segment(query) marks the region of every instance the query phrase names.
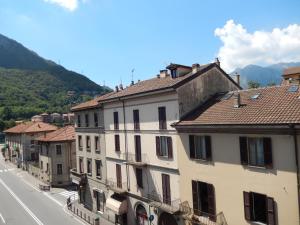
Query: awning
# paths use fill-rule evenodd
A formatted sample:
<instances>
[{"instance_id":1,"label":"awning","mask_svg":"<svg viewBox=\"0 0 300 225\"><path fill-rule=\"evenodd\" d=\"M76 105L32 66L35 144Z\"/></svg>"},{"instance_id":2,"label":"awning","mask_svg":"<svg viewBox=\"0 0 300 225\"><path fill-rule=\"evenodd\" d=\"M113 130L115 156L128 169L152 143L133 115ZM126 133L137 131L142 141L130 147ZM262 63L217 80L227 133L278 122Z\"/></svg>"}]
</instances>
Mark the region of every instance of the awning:
<instances>
[{"instance_id":1,"label":"awning","mask_svg":"<svg viewBox=\"0 0 300 225\"><path fill-rule=\"evenodd\" d=\"M106 207L110 210L114 212L115 214L120 215L126 213L127 213L127 201L126 199L122 201L117 200L112 196L110 197L106 200Z\"/></svg>"}]
</instances>

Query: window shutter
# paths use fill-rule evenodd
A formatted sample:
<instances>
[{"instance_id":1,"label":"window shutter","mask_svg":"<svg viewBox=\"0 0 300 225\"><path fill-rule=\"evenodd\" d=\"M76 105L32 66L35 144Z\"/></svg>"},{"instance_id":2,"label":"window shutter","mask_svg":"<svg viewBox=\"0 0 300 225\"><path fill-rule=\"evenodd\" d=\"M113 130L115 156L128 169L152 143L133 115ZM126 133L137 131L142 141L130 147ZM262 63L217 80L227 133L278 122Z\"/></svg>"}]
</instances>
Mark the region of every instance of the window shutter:
<instances>
[{"instance_id":1,"label":"window shutter","mask_svg":"<svg viewBox=\"0 0 300 225\"><path fill-rule=\"evenodd\" d=\"M212 160L212 156L211 143L211 137L209 136L205 136L205 141L206 155L206 159L208 160Z\"/></svg>"},{"instance_id":2,"label":"window shutter","mask_svg":"<svg viewBox=\"0 0 300 225\"><path fill-rule=\"evenodd\" d=\"M120 150L120 142L119 135L115 135L115 151L119 152Z\"/></svg>"},{"instance_id":3,"label":"window shutter","mask_svg":"<svg viewBox=\"0 0 300 225\"><path fill-rule=\"evenodd\" d=\"M208 209L209 217L212 221L216 221L216 217L215 200L215 193L214 186L211 184L207 184L208 200Z\"/></svg>"},{"instance_id":4,"label":"window shutter","mask_svg":"<svg viewBox=\"0 0 300 225\"><path fill-rule=\"evenodd\" d=\"M167 204L170 204L171 202L171 198L170 181L170 176L166 174L162 174L162 182L163 198L163 202Z\"/></svg>"},{"instance_id":5,"label":"window shutter","mask_svg":"<svg viewBox=\"0 0 300 225\"><path fill-rule=\"evenodd\" d=\"M274 199L270 197L267 197L267 224L270 225L276 225L275 210L275 208Z\"/></svg>"},{"instance_id":6,"label":"window shutter","mask_svg":"<svg viewBox=\"0 0 300 225\"><path fill-rule=\"evenodd\" d=\"M244 165L248 165L248 157L247 142L247 137L241 137L239 138L240 144L240 152L241 164Z\"/></svg>"},{"instance_id":7,"label":"window shutter","mask_svg":"<svg viewBox=\"0 0 300 225\"><path fill-rule=\"evenodd\" d=\"M194 214L200 216L199 206L198 201L198 194L197 181L192 180L192 190L193 206Z\"/></svg>"},{"instance_id":8,"label":"window shutter","mask_svg":"<svg viewBox=\"0 0 300 225\"><path fill-rule=\"evenodd\" d=\"M194 135L189 135L189 142L190 154L190 158L194 159L195 157L195 146L194 139Z\"/></svg>"},{"instance_id":9,"label":"window shutter","mask_svg":"<svg viewBox=\"0 0 300 225\"><path fill-rule=\"evenodd\" d=\"M250 221L251 219L251 208L250 197L250 193L248 192L243 192L244 206L244 215L246 220Z\"/></svg>"},{"instance_id":10,"label":"window shutter","mask_svg":"<svg viewBox=\"0 0 300 225\"><path fill-rule=\"evenodd\" d=\"M168 158L173 158L173 148L172 141L172 137L167 137L168 152Z\"/></svg>"},{"instance_id":11,"label":"window shutter","mask_svg":"<svg viewBox=\"0 0 300 225\"><path fill-rule=\"evenodd\" d=\"M273 168L272 157L272 145L271 138L263 138L264 152L264 159L266 168L271 168L269 169Z\"/></svg>"},{"instance_id":12,"label":"window shutter","mask_svg":"<svg viewBox=\"0 0 300 225\"><path fill-rule=\"evenodd\" d=\"M158 136L156 136L156 155L159 156L161 155L160 146L160 137Z\"/></svg>"},{"instance_id":13,"label":"window shutter","mask_svg":"<svg viewBox=\"0 0 300 225\"><path fill-rule=\"evenodd\" d=\"M93 197L96 198L97 197L97 193L94 189L93 191Z\"/></svg>"}]
</instances>

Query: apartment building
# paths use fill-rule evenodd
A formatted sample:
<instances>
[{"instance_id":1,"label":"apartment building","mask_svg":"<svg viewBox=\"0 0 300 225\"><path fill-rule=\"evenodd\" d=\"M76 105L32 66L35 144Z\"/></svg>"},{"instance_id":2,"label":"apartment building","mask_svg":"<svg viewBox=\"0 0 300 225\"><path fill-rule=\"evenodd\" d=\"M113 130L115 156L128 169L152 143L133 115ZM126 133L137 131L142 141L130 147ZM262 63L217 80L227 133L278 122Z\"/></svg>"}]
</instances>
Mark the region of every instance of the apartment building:
<instances>
[{"instance_id":1,"label":"apartment building","mask_svg":"<svg viewBox=\"0 0 300 225\"><path fill-rule=\"evenodd\" d=\"M71 184L70 174L70 170L76 167L76 156L75 135L75 131L74 126L66 126L54 131L46 134L41 137L37 138L39 149L39 179L52 186L66 186Z\"/></svg>"},{"instance_id":2,"label":"apartment building","mask_svg":"<svg viewBox=\"0 0 300 225\"><path fill-rule=\"evenodd\" d=\"M50 132L57 130L57 127L46 123L40 122L23 122L11 128L4 131L5 135L5 143L6 141L8 159L17 165L17 166L27 170L29 163L38 162L38 149L36 148L37 144L36 139L37 138Z\"/></svg>"},{"instance_id":3,"label":"apartment building","mask_svg":"<svg viewBox=\"0 0 300 225\"><path fill-rule=\"evenodd\" d=\"M86 218L86 220L95 223L103 224L101 220L106 219L106 214L104 205L107 197L106 178L105 144L104 127L104 123L103 110L101 106L98 102L104 96L85 102L74 107L72 109L75 115L76 149L76 166L71 171L71 176L72 182L78 185L79 195L79 201L73 206L81 212L87 209L96 220L92 221L92 216Z\"/></svg>"},{"instance_id":4,"label":"apartment building","mask_svg":"<svg viewBox=\"0 0 300 225\"><path fill-rule=\"evenodd\" d=\"M252 224L285 224L294 225L299 224L299 174L300 112L299 86L292 83L287 85L246 90L214 96L174 125L180 136L177 143L180 175L180 188L185 214L185 224L211 224L214 220L219 224L225 221L229 224L247 225Z\"/></svg>"},{"instance_id":5,"label":"apartment building","mask_svg":"<svg viewBox=\"0 0 300 225\"><path fill-rule=\"evenodd\" d=\"M114 224L136 224L143 225L149 223L163 225L185 223L180 215L181 197L180 191L181 175L178 163L180 155L177 146L178 135L176 129L170 126L216 93L241 89L221 68L218 62L201 66L195 63L192 67L175 64L170 65L153 79L132 83L128 88L117 87L115 92L99 101L103 106L106 154L108 197L105 204L107 212L110 218L115 218Z\"/></svg>"}]
</instances>

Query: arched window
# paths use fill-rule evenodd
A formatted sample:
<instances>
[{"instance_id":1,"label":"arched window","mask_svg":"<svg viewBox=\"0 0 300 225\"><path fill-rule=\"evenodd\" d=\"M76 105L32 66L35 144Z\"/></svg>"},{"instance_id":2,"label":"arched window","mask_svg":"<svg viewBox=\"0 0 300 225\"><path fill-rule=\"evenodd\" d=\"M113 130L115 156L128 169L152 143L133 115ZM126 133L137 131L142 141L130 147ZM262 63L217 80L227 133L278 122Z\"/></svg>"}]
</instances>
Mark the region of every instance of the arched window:
<instances>
[{"instance_id":1,"label":"arched window","mask_svg":"<svg viewBox=\"0 0 300 225\"><path fill-rule=\"evenodd\" d=\"M147 225L148 223L148 218L146 210L143 205L139 204L140 205L137 205L136 209L136 213L137 225Z\"/></svg>"},{"instance_id":2,"label":"arched window","mask_svg":"<svg viewBox=\"0 0 300 225\"><path fill-rule=\"evenodd\" d=\"M177 225L177 223L175 219L171 214L167 213L162 213L159 218L159 223L157 224L162 225Z\"/></svg>"}]
</instances>

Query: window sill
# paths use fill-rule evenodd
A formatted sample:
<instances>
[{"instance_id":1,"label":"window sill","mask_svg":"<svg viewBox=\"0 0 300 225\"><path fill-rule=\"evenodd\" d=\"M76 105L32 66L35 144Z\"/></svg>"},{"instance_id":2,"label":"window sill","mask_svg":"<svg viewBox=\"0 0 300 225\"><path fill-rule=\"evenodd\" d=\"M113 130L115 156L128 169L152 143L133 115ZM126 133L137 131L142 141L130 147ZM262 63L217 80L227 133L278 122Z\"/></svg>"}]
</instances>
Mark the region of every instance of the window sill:
<instances>
[{"instance_id":1,"label":"window sill","mask_svg":"<svg viewBox=\"0 0 300 225\"><path fill-rule=\"evenodd\" d=\"M86 148L87 153L88 152L91 152L91 149L90 148Z\"/></svg>"},{"instance_id":2,"label":"window sill","mask_svg":"<svg viewBox=\"0 0 300 225\"><path fill-rule=\"evenodd\" d=\"M157 156L158 158L162 160L166 160L173 161L173 157L171 158L170 158L167 156Z\"/></svg>"},{"instance_id":3,"label":"window sill","mask_svg":"<svg viewBox=\"0 0 300 225\"><path fill-rule=\"evenodd\" d=\"M101 180L103 178L100 176L96 176L97 179Z\"/></svg>"},{"instance_id":4,"label":"window sill","mask_svg":"<svg viewBox=\"0 0 300 225\"><path fill-rule=\"evenodd\" d=\"M197 162L200 162L209 163L213 161L210 159L202 159L198 158L200 159L196 158L190 158L190 160Z\"/></svg>"},{"instance_id":5,"label":"window sill","mask_svg":"<svg viewBox=\"0 0 300 225\"><path fill-rule=\"evenodd\" d=\"M247 164L249 165L244 165L244 166L249 168L252 169L250 168L256 169L260 169L267 170L267 168L263 166L257 166L251 165Z\"/></svg>"},{"instance_id":6,"label":"window sill","mask_svg":"<svg viewBox=\"0 0 300 225\"><path fill-rule=\"evenodd\" d=\"M92 176L92 173L87 173L88 176Z\"/></svg>"},{"instance_id":7,"label":"window sill","mask_svg":"<svg viewBox=\"0 0 300 225\"><path fill-rule=\"evenodd\" d=\"M259 222L255 221L251 221L251 224L256 225L266 225L266 223Z\"/></svg>"},{"instance_id":8,"label":"window sill","mask_svg":"<svg viewBox=\"0 0 300 225\"><path fill-rule=\"evenodd\" d=\"M98 211L96 212L102 215L105 213L101 211L96 210Z\"/></svg>"}]
</instances>

